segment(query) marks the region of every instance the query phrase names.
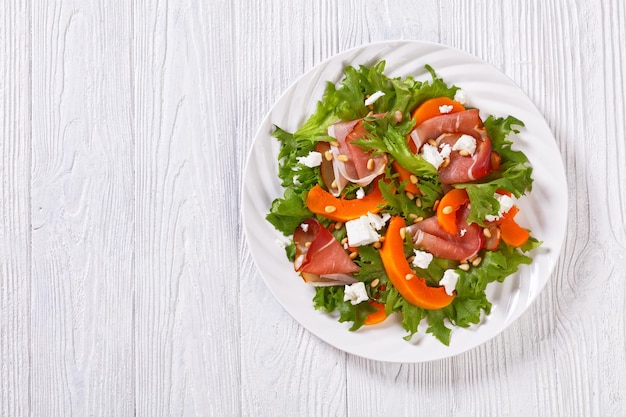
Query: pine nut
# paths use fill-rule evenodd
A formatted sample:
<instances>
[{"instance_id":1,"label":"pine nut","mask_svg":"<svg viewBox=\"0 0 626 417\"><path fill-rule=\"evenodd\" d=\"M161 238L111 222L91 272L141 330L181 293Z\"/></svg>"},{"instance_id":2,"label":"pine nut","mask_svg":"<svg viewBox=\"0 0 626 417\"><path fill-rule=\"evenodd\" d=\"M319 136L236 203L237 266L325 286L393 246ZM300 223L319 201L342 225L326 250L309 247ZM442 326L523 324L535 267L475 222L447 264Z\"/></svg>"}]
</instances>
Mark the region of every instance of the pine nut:
<instances>
[{"instance_id":1,"label":"pine nut","mask_svg":"<svg viewBox=\"0 0 626 417\"><path fill-rule=\"evenodd\" d=\"M436 140L432 139L428 139L428 145L429 143L432 147L433 146L437 147L437 143Z\"/></svg>"},{"instance_id":2,"label":"pine nut","mask_svg":"<svg viewBox=\"0 0 626 417\"><path fill-rule=\"evenodd\" d=\"M454 210L455 209L451 206L446 206L442 209L442 213L448 215L446 214L451 214Z\"/></svg>"},{"instance_id":3,"label":"pine nut","mask_svg":"<svg viewBox=\"0 0 626 417\"><path fill-rule=\"evenodd\" d=\"M371 171L373 170L375 166L375 162L374 160L370 158L367 163L367 169Z\"/></svg>"},{"instance_id":4,"label":"pine nut","mask_svg":"<svg viewBox=\"0 0 626 417\"><path fill-rule=\"evenodd\" d=\"M341 240L341 244L343 245L347 244L348 240L348 238L346 237Z\"/></svg>"},{"instance_id":5,"label":"pine nut","mask_svg":"<svg viewBox=\"0 0 626 417\"><path fill-rule=\"evenodd\" d=\"M477 257L472 261L472 265L475 267L477 267L480 263L482 260L482 258L481 257Z\"/></svg>"},{"instance_id":6,"label":"pine nut","mask_svg":"<svg viewBox=\"0 0 626 417\"><path fill-rule=\"evenodd\" d=\"M373 247L377 249L380 249L382 245L381 245L380 241L377 241L373 243Z\"/></svg>"},{"instance_id":7,"label":"pine nut","mask_svg":"<svg viewBox=\"0 0 626 417\"><path fill-rule=\"evenodd\" d=\"M307 243L306 241L304 245L307 249L308 248L310 247L312 243L310 241L307 241Z\"/></svg>"},{"instance_id":8,"label":"pine nut","mask_svg":"<svg viewBox=\"0 0 626 417\"><path fill-rule=\"evenodd\" d=\"M371 285L372 288L374 288L378 286L380 282L381 281L377 278L373 280L370 285Z\"/></svg>"},{"instance_id":9,"label":"pine nut","mask_svg":"<svg viewBox=\"0 0 626 417\"><path fill-rule=\"evenodd\" d=\"M335 229L338 230L342 228L343 224L342 222L336 222L335 225Z\"/></svg>"},{"instance_id":10,"label":"pine nut","mask_svg":"<svg viewBox=\"0 0 626 417\"><path fill-rule=\"evenodd\" d=\"M489 229L488 228L484 228L483 231L484 236L487 238L491 238L492 236L492 235Z\"/></svg>"},{"instance_id":11,"label":"pine nut","mask_svg":"<svg viewBox=\"0 0 626 417\"><path fill-rule=\"evenodd\" d=\"M412 184L417 184L418 182L418 178L417 176L412 174L413 175L410 175L409 179Z\"/></svg>"},{"instance_id":12,"label":"pine nut","mask_svg":"<svg viewBox=\"0 0 626 417\"><path fill-rule=\"evenodd\" d=\"M405 195L411 200L414 200L415 199L415 195L412 193L407 191L406 193L405 191Z\"/></svg>"},{"instance_id":13,"label":"pine nut","mask_svg":"<svg viewBox=\"0 0 626 417\"><path fill-rule=\"evenodd\" d=\"M464 264L460 264L458 268L464 271L468 271L470 267L469 264L465 263Z\"/></svg>"},{"instance_id":14,"label":"pine nut","mask_svg":"<svg viewBox=\"0 0 626 417\"><path fill-rule=\"evenodd\" d=\"M446 167L450 164L450 158L445 158L441 166L445 168Z\"/></svg>"},{"instance_id":15,"label":"pine nut","mask_svg":"<svg viewBox=\"0 0 626 417\"><path fill-rule=\"evenodd\" d=\"M329 205L324 208L324 209L326 213L331 213L335 212L337 208L335 206Z\"/></svg>"},{"instance_id":16,"label":"pine nut","mask_svg":"<svg viewBox=\"0 0 626 417\"><path fill-rule=\"evenodd\" d=\"M394 114L394 121L396 124L401 122L403 118L403 115L401 111L400 110L396 110Z\"/></svg>"},{"instance_id":17,"label":"pine nut","mask_svg":"<svg viewBox=\"0 0 626 417\"><path fill-rule=\"evenodd\" d=\"M424 218L420 216L421 217L416 217L418 218L414 219L414 223L418 223L424 220Z\"/></svg>"},{"instance_id":18,"label":"pine nut","mask_svg":"<svg viewBox=\"0 0 626 417\"><path fill-rule=\"evenodd\" d=\"M422 200L420 198L416 198L415 202L417 207L420 208L422 207Z\"/></svg>"},{"instance_id":19,"label":"pine nut","mask_svg":"<svg viewBox=\"0 0 626 417\"><path fill-rule=\"evenodd\" d=\"M337 157L338 160L343 162L347 162L349 158L347 158L349 157L343 154L339 154Z\"/></svg>"},{"instance_id":20,"label":"pine nut","mask_svg":"<svg viewBox=\"0 0 626 417\"><path fill-rule=\"evenodd\" d=\"M402 228L401 230L400 228L400 237L404 240L406 236L406 228Z\"/></svg>"},{"instance_id":21,"label":"pine nut","mask_svg":"<svg viewBox=\"0 0 626 417\"><path fill-rule=\"evenodd\" d=\"M411 273L407 274L406 274L405 278L406 280L410 280L414 278L415 275Z\"/></svg>"},{"instance_id":22,"label":"pine nut","mask_svg":"<svg viewBox=\"0 0 626 417\"><path fill-rule=\"evenodd\" d=\"M332 141L328 143L332 146L338 147L339 146L339 142L335 141Z\"/></svg>"},{"instance_id":23,"label":"pine nut","mask_svg":"<svg viewBox=\"0 0 626 417\"><path fill-rule=\"evenodd\" d=\"M324 153L324 155L326 160L328 161L332 161L333 157L333 155L331 151L329 150Z\"/></svg>"},{"instance_id":24,"label":"pine nut","mask_svg":"<svg viewBox=\"0 0 626 417\"><path fill-rule=\"evenodd\" d=\"M358 256L358 252L354 251L356 252L351 252L349 256L350 259L354 259Z\"/></svg>"},{"instance_id":25,"label":"pine nut","mask_svg":"<svg viewBox=\"0 0 626 417\"><path fill-rule=\"evenodd\" d=\"M459 155L464 156L468 156L471 154L466 150L461 150L460 152L459 150Z\"/></svg>"}]
</instances>

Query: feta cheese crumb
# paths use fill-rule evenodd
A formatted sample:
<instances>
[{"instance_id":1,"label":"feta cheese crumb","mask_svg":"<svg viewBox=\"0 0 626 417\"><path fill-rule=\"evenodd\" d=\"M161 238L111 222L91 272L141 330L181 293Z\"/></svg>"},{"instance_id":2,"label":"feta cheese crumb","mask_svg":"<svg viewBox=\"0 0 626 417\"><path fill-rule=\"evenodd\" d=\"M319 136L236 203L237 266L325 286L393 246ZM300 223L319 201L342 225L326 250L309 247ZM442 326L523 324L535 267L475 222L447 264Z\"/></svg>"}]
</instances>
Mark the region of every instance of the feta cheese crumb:
<instances>
[{"instance_id":1,"label":"feta cheese crumb","mask_svg":"<svg viewBox=\"0 0 626 417\"><path fill-rule=\"evenodd\" d=\"M379 98L385 95L386 94L381 91L377 91L371 95L365 100L364 105L367 106L374 104Z\"/></svg>"},{"instance_id":2,"label":"feta cheese crumb","mask_svg":"<svg viewBox=\"0 0 626 417\"><path fill-rule=\"evenodd\" d=\"M440 286L444 286L446 293L451 296L454 292L457 282L459 278L459 274L452 269L449 269L445 271L443 276L439 283Z\"/></svg>"},{"instance_id":3,"label":"feta cheese crumb","mask_svg":"<svg viewBox=\"0 0 626 417\"><path fill-rule=\"evenodd\" d=\"M441 164L442 164L444 159L438 150L436 146L433 146L427 143L423 145L420 155L429 163L438 169Z\"/></svg>"},{"instance_id":4,"label":"feta cheese crumb","mask_svg":"<svg viewBox=\"0 0 626 417\"><path fill-rule=\"evenodd\" d=\"M509 196L496 193L495 192L494 197L499 203L500 207L496 216L491 215L487 215L485 218L486 221L495 221L499 219L514 206L515 200Z\"/></svg>"},{"instance_id":5,"label":"feta cheese crumb","mask_svg":"<svg viewBox=\"0 0 626 417\"><path fill-rule=\"evenodd\" d=\"M454 99L454 101L456 101L463 105L467 104L468 100L467 101L467 96L464 90L458 89L455 94Z\"/></svg>"},{"instance_id":6,"label":"feta cheese crumb","mask_svg":"<svg viewBox=\"0 0 626 417\"><path fill-rule=\"evenodd\" d=\"M390 217L389 213L384 213L382 217L376 214L373 214L369 212L367 214L367 218L370 224L377 231L383 228L386 222Z\"/></svg>"},{"instance_id":7,"label":"feta cheese crumb","mask_svg":"<svg viewBox=\"0 0 626 417\"><path fill-rule=\"evenodd\" d=\"M463 134L458 138L456 142L452 148L453 151L464 151L472 155L475 153L476 147L476 139L469 135Z\"/></svg>"},{"instance_id":8,"label":"feta cheese crumb","mask_svg":"<svg viewBox=\"0 0 626 417\"><path fill-rule=\"evenodd\" d=\"M433 255L432 254L427 252L414 249L414 258L412 262L413 265L419 268L423 269L427 269L433 259Z\"/></svg>"},{"instance_id":9,"label":"feta cheese crumb","mask_svg":"<svg viewBox=\"0 0 626 417\"><path fill-rule=\"evenodd\" d=\"M460 232L460 236L462 237L466 234L467 230L468 229L461 229Z\"/></svg>"},{"instance_id":10,"label":"feta cheese crumb","mask_svg":"<svg viewBox=\"0 0 626 417\"><path fill-rule=\"evenodd\" d=\"M345 223L349 246L354 247L361 246L377 242L380 238L379 234L375 231L381 230L390 218L390 214L385 213L381 216L374 214L368 212L366 216L361 216L360 218L348 221Z\"/></svg>"},{"instance_id":11,"label":"feta cheese crumb","mask_svg":"<svg viewBox=\"0 0 626 417\"><path fill-rule=\"evenodd\" d=\"M297 157L297 161L302 164L308 167L312 168L321 165L322 161L322 155L320 152L312 151L306 156L304 157Z\"/></svg>"},{"instance_id":12,"label":"feta cheese crumb","mask_svg":"<svg viewBox=\"0 0 626 417\"><path fill-rule=\"evenodd\" d=\"M358 282L350 285L345 285L344 290L344 301L349 301L353 306L369 299L365 288L365 284L362 282Z\"/></svg>"},{"instance_id":13,"label":"feta cheese crumb","mask_svg":"<svg viewBox=\"0 0 626 417\"><path fill-rule=\"evenodd\" d=\"M300 226L301 230L306 233L308 231L309 225L306 223L302 223Z\"/></svg>"},{"instance_id":14,"label":"feta cheese crumb","mask_svg":"<svg viewBox=\"0 0 626 417\"><path fill-rule=\"evenodd\" d=\"M356 192L356 198L359 199L363 199L365 195L365 192L363 188L359 188Z\"/></svg>"},{"instance_id":15,"label":"feta cheese crumb","mask_svg":"<svg viewBox=\"0 0 626 417\"><path fill-rule=\"evenodd\" d=\"M371 224L367 216L361 216L360 218L348 221L345 224L349 246L354 247L361 246L373 243L379 240L380 237Z\"/></svg>"},{"instance_id":16,"label":"feta cheese crumb","mask_svg":"<svg viewBox=\"0 0 626 417\"><path fill-rule=\"evenodd\" d=\"M453 106L451 105L442 105L440 106L439 107L439 111L441 114L445 114L449 113L453 110Z\"/></svg>"},{"instance_id":17,"label":"feta cheese crumb","mask_svg":"<svg viewBox=\"0 0 626 417\"><path fill-rule=\"evenodd\" d=\"M451 151L452 150L449 144L444 144L440 145L440 154L444 159L450 157Z\"/></svg>"}]
</instances>

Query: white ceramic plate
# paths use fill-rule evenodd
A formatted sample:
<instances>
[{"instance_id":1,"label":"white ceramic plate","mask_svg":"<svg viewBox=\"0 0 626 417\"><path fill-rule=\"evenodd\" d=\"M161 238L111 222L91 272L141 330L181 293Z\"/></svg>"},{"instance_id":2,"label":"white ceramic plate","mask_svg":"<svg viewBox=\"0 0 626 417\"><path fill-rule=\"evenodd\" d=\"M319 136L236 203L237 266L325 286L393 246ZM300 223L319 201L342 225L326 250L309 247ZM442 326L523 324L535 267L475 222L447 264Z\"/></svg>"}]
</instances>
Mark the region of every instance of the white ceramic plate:
<instances>
[{"instance_id":1,"label":"white ceramic plate","mask_svg":"<svg viewBox=\"0 0 626 417\"><path fill-rule=\"evenodd\" d=\"M301 325L326 342L344 351L363 357L381 361L409 363L430 361L455 355L479 345L500 333L526 310L547 282L557 261L565 234L567 210L567 185L561 157L552 134L544 119L529 99L511 80L494 68L473 56L442 45L415 41L395 41L366 45L344 52L325 61L303 75L280 97L262 123L257 133L247 161L242 191L244 228L252 255L268 287L282 305ZM533 263L529 266L522 266L517 274L508 277L503 284L492 283L487 289L487 297L493 304L492 312L479 324L467 329L453 328L450 345L446 347L422 329L409 343L403 339L406 334L398 319L391 317L380 325L363 327L355 332L349 332L350 323L339 323L334 316L313 309L314 288L308 285L295 273L282 248L275 241L282 236L265 219L272 201L283 194L277 175L279 143L271 136L273 124L294 132L314 110L324 91L326 81L340 82L345 66L371 65L381 60L386 60L385 73L391 77L412 75L418 79L429 80L430 76L423 66L431 65L446 83L459 86L466 92L470 105L479 108L483 117L490 113L499 116L514 115L526 124L514 140L514 147L525 152L534 168L534 183L532 192L519 201L520 213L516 218L521 225L532 230L533 235L543 242L542 247L532 253Z\"/></svg>"}]
</instances>

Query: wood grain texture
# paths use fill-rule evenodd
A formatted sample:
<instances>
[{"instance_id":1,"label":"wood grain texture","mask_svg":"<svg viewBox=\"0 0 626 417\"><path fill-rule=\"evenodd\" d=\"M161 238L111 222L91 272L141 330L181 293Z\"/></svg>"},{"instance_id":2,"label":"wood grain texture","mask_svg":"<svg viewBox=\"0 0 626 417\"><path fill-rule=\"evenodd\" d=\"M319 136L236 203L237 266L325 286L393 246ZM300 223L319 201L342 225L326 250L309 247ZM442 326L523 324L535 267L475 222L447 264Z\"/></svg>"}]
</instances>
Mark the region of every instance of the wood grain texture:
<instances>
[{"instance_id":1,"label":"wood grain texture","mask_svg":"<svg viewBox=\"0 0 626 417\"><path fill-rule=\"evenodd\" d=\"M622 0L575 1L409 0L369 2L325 0L299 2L253 1L143 0L125 4L103 0L35 2L17 0L0 6L0 146L2 182L0 234L0 416L466 416L623 416L626 412L626 167L626 6ZM240 213L240 194L246 157L258 126L277 98L301 74L338 52L366 43L394 39L437 41L476 55L512 78L539 108L555 135L568 176L569 227L559 262L546 288L523 316L496 338L455 358L415 365L380 363L348 355L320 341L291 318L264 285L246 245Z\"/></svg>"},{"instance_id":2,"label":"wood grain texture","mask_svg":"<svg viewBox=\"0 0 626 417\"><path fill-rule=\"evenodd\" d=\"M134 286L133 267L134 220L133 151L129 36L131 24L129 8L106 7L101 1L69 1L61 3L36 4L32 11L32 227L31 370L30 398L31 415L64 416L134 415L133 301Z\"/></svg>"},{"instance_id":3,"label":"wood grain texture","mask_svg":"<svg viewBox=\"0 0 626 417\"><path fill-rule=\"evenodd\" d=\"M132 59L134 63L135 165L136 261L134 271L136 279L135 367L136 377L136 414L144 416L191 415L215 416L238 415L240 406L239 324L237 258L238 211L235 152L236 148L234 101L235 94L233 50L227 41L232 37L230 2L180 2L136 2L133 9L134 23Z\"/></svg>"},{"instance_id":4,"label":"wood grain texture","mask_svg":"<svg viewBox=\"0 0 626 417\"><path fill-rule=\"evenodd\" d=\"M0 106L0 229L0 417L30 415L30 314L31 302L30 271L31 267L30 234L30 164L31 133L30 118L30 10L28 2L18 1L0 7Z\"/></svg>"}]
</instances>

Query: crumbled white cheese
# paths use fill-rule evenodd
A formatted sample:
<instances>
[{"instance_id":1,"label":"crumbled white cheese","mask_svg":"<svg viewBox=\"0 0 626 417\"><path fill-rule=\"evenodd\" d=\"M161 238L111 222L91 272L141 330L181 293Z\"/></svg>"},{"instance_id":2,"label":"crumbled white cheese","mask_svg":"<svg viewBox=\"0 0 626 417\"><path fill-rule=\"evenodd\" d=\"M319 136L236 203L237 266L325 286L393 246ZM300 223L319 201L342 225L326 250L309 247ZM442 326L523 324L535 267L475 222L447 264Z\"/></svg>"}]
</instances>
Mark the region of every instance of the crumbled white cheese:
<instances>
[{"instance_id":1,"label":"crumbled white cheese","mask_svg":"<svg viewBox=\"0 0 626 417\"><path fill-rule=\"evenodd\" d=\"M373 214L369 212L367 214L367 218L371 226L377 231L383 228L388 220L390 219L390 214L388 213L383 213L382 217L376 214Z\"/></svg>"},{"instance_id":2,"label":"crumbled white cheese","mask_svg":"<svg viewBox=\"0 0 626 417\"><path fill-rule=\"evenodd\" d=\"M363 199L365 195L365 192L363 188L358 188L356 192L356 198L359 199Z\"/></svg>"},{"instance_id":3,"label":"crumbled white cheese","mask_svg":"<svg viewBox=\"0 0 626 417\"><path fill-rule=\"evenodd\" d=\"M494 197L499 203L500 207L496 216L491 215L487 215L485 218L486 221L495 221L499 219L514 206L515 200L511 197L507 195L504 195L496 193L495 192Z\"/></svg>"},{"instance_id":4,"label":"crumbled white cheese","mask_svg":"<svg viewBox=\"0 0 626 417\"><path fill-rule=\"evenodd\" d=\"M299 163L311 168L321 165L322 161L322 155L320 152L312 151L306 156L304 157L298 157L296 158L298 162Z\"/></svg>"},{"instance_id":5,"label":"crumbled white cheese","mask_svg":"<svg viewBox=\"0 0 626 417\"><path fill-rule=\"evenodd\" d=\"M444 159L438 150L436 146L433 146L427 143L422 146L420 154L421 157L436 168L438 169L441 164L442 164Z\"/></svg>"},{"instance_id":6,"label":"crumbled white cheese","mask_svg":"<svg viewBox=\"0 0 626 417\"><path fill-rule=\"evenodd\" d=\"M459 278L459 274L452 269L449 269L445 271L443 276L439 283L440 286L444 286L445 290L448 295L453 295L457 282Z\"/></svg>"},{"instance_id":7,"label":"crumbled white cheese","mask_svg":"<svg viewBox=\"0 0 626 417\"><path fill-rule=\"evenodd\" d=\"M385 95L385 93L381 91L377 91L371 95L365 100L364 105L367 106L374 104L379 98Z\"/></svg>"},{"instance_id":8,"label":"crumbled white cheese","mask_svg":"<svg viewBox=\"0 0 626 417\"><path fill-rule=\"evenodd\" d=\"M453 151L465 151L471 155L473 155L476 149L476 139L470 135L462 134L457 140L452 148Z\"/></svg>"},{"instance_id":9,"label":"crumbled white cheese","mask_svg":"<svg viewBox=\"0 0 626 417\"><path fill-rule=\"evenodd\" d=\"M439 107L439 111L441 114L445 114L449 113L453 110L453 106L451 105L442 105L440 106Z\"/></svg>"},{"instance_id":10,"label":"crumbled white cheese","mask_svg":"<svg viewBox=\"0 0 626 417\"><path fill-rule=\"evenodd\" d=\"M459 89L455 92L454 101L456 101L463 105L467 104L467 97L466 93L463 90Z\"/></svg>"},{"instance_id":11,"label":"crumbled white cheese","mask_svg":"<svg viewBox=\"0 0 626 417\"><path fill-rule=\"evenodd\" d=\"M309 226L307 223L302 223L300 226L300 227L305 234L308 230Z\"/></svg>"},{"instance_id":12,"label":"crumbled white cheese","mask_svg":"<svg viewBox=\"0 0 626 417\"><path fill-rule=\"evenodd\" d=\"M368 295L365 286L364 282L359 282L349 285L345 285L344 292L344 301L350 301L351 305L355 305L368 300Z\"/></svg>"},{"instance_id":13,"label":"crumbled white cheese","mask_svg":"<svg viewBox=\"0 0 626 417\"><path fill-rule=\"evenodd\" d=\"M462 237L466 234L467 230L468 229L461 229L460 232L460 236Z\"/></svg>"},{"instance_id":14,"label":"crumbled white cheese","mask_svg":"<svg viewBox=\"0 0 626 417\"><path fill-rule=\"evenodd\" d=\"M377 231L382 229L390 218L391 217L389 213L385 213L381 216L374 214L368 212L366 216L362 216L357 219L351 220L345 223L349 246L354 247L361 246L373 243L379 240L380 237Z\"/></svg>"},{"instance_id":15,"label":"crumbled white cheese","mask_svg":"<svg viewBox=\"0 0 626 417\"><path fill-rule=\"evenodd\" d=\"M433 259L433 255L431 253L414 249L414 258L412 262L413 265L419 268L426 269L427 269Z\"/></svg>"},{"instance_id":16,"label":"crumbled white cheese","mask_svg":"<svg viewBox=\"0 0 626 417\"><path fill-rule=\"evenodd\" d=\"M349 246L354 247L361 246L373 243L379 240L380 237L372 225L367 216L361 216L360 218L348 221L345 224Z\"/></svg>"},{"instance_id":17,"label":"crumbled white cheese","mask_svg":"<svg viewBox=\"0 0 626 417\"><path fill-rule=\"evenodd\" d=\"M449 144L445 143L447 144L441 144L440 147L440 154L444 159L450 157L451 151L452 150Z\"/></svg>"}]
</instances>

